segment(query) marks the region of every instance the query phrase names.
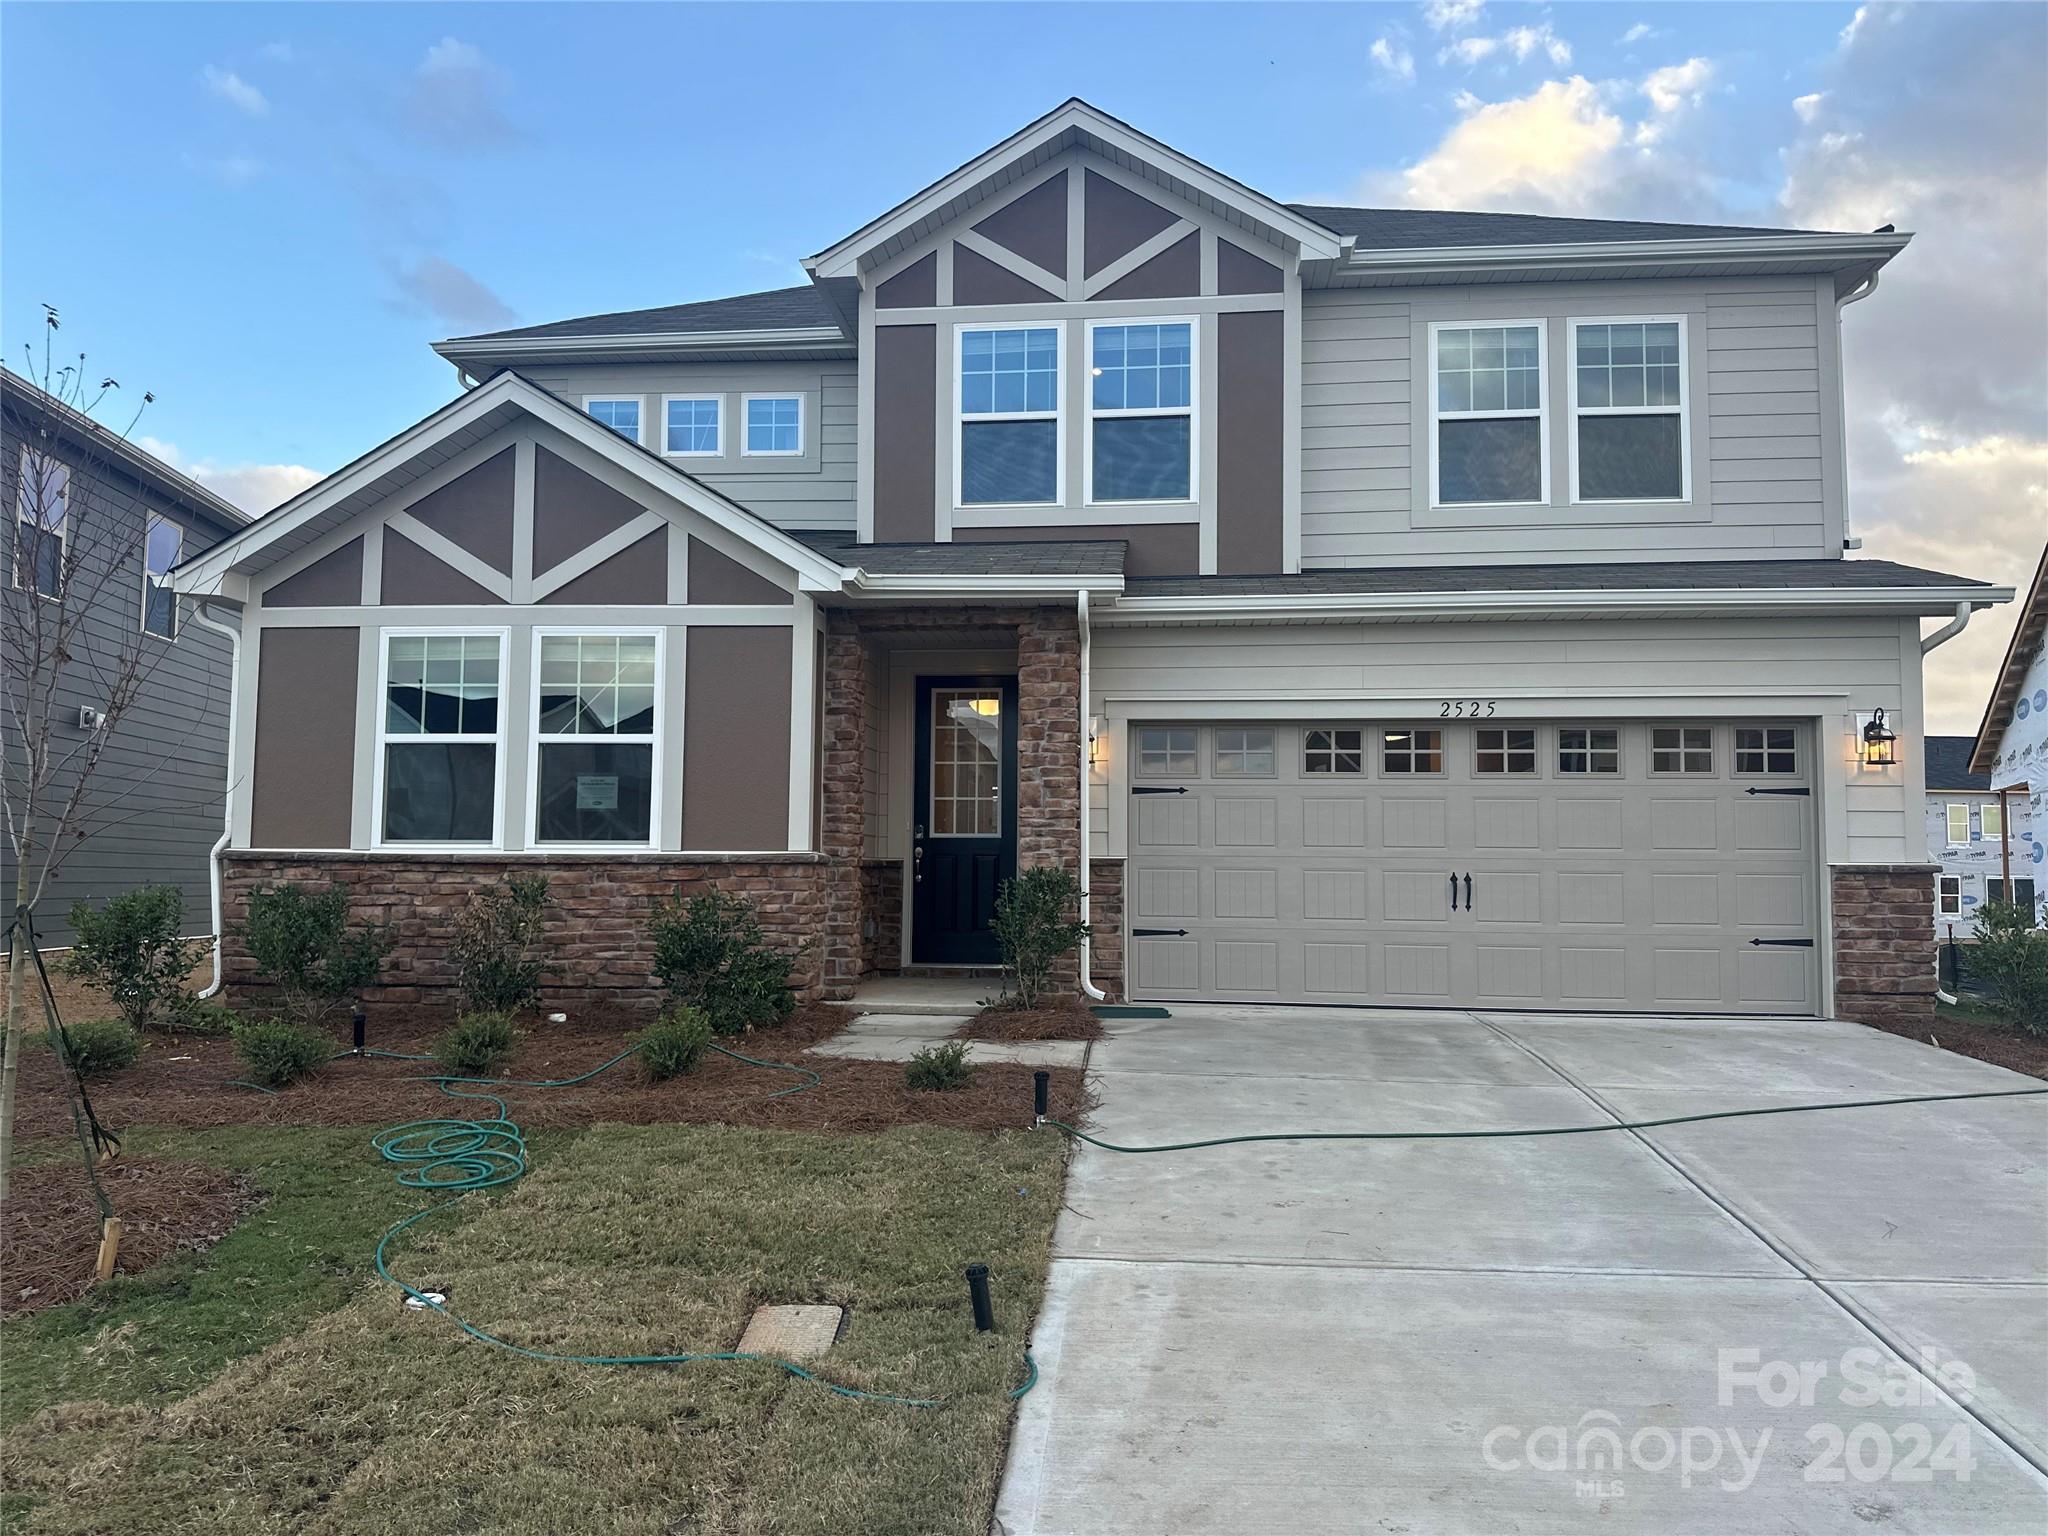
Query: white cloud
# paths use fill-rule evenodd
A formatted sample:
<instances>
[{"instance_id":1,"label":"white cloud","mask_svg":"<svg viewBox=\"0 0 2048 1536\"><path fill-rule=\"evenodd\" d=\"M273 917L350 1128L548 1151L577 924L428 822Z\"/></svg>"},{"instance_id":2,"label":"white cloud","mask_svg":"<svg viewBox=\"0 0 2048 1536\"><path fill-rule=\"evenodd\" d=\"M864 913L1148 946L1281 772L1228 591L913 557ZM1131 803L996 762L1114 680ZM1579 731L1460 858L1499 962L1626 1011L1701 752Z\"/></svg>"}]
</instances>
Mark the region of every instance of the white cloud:
<instances>
[{"instance_id":1,"label":"white cloud","mask_svg":"<svg viewBox=\"0 0 2048 1536\"><path fill-rule=\"evenodd\" d=\"M174 444L147 436L138 436L136 445L251 514L263 514L322 479L322 473L304 465L220 462L207 458L188 461Z\"/></svg>"},{"instance_id":2,"label":"white cloud","mask_svg":"<svg viewBox=\"0 0 2048 1536\"><path fill-rule=\"evenodd\" d=\"M1599 168L1613 157L1626 137L1623 122L1603 105L1596 87L1582 77L1546 82L1528 96L1497 103L1468 102L1466 113L1430 155L1402 173L1404 200L1416 206L1440 208L1487 208L1561 191L1575 199L1572 189L1597 178Z\"/></svg>"},{"instance_id":3,"label":"white cloud","mask_svg":"<svg viewBox=\"0 0 2048 1536\"><path fill-rule=\"evenodd\" d=\"M516 142L521 135L504 113L501 104L509 86L503 71L477 46L449 36L429 47L409 81L401 106L402 116L417 132L456 150L494 149Z\"/></svg>"},{"instance_id":4,"label":"white cloud","mask_svg":"<svg viewBox=\"0 0 2048 1536\"><path fill-rule=\"evenodd\" d=\"M1643 41L1658 35L1658 30L1643 22L1637 22L1627 29L1618 39L1621 44L1628 45Z\"/></svg>"},{"instance_id":5,"label":"white cloud","mask_svg":"<svg viewBox=\"0 0 2048 1536\"><path fill-rule=\"evenodd\" d=\"M1406 81L1415 79L1415 66L1412 52L1405 46L1383 35L1374 41L1369 50L1370 57L1386 75Z\"/></svg>"},{"instance_id":6,"label":"white cloud","mask_svg":"<svg viewBox=\"0 0 2048 1536\"><path fill-rule=\"evenodd\" d=\"M1439 63L1457 62L1469 68L1504 50L1521 63L1540 51L1553 65L1561 67L1570 64L1573 55L1570 44L1556 34L1549 21L1533 26L1516 26L1498 36L1474 35L1453 40L1438 52Z\"/></svg>"},{"instance_id":7,"label":"white cloud","mask_svg":"<svg viewBox=\"0 0 2048 1536\"><path fill-rule=\"evenodd\" d=\"M201 79L210 92L248 116L259 117L268 116L270 104L262 92L232 71L210 64L202 70Z\"/></svg>"},{"instance_id":8,"label":"white cloud","mask_svg":"<svg viewBox=\"0 0 2048 1536\"><path fill-rule=\"evenodd\" d=\"M1499 49L1501 45L1498 39L1484 36L1474 36L1460 39L1449 45L1439 53L1439 63L1446 63L1454 60L1470 68Z\"/></svg>"},{"instance_id":9,"label":"white cloud","mask_svg":"<svg viewBox=\"0 0 2048 1536\"><path fill-rule=\"evenodd\" d=\"M1681 64L1662 67L1652 71L1642 82L1640 90L1659 114L1669 114L1688 106L1698 106L1714 74L1713 65L1705 58L1693 57Z\"/></svg>"},{"instance_id":10,"label":"white cloud","mask_svg":"<svg viewBox=\"0 0 2048 1536\"><path fill-rule=\"evenodd\" d=\"M1818 114L1826 93L1814 92L1795 98L1792 103L1794 111L1801 123L1812 123Z\"/></svg>"},{"instance_id":11,"label":"white cloud","mask_svg":"<svg viewBox=\"0 0 2048 1536\"><path fill-rule=\"evenodd\" d=\"M1433 31L1459 30L1476 24L1483 8L1483 0L1427 0L1423 7L1425 20Z\"/></svg>"},{"instance_id":12,"label":"white cloud","mask_svg":"<svg viewBox=\"0 0 2048 1536\"><path fill-rule=\"evenodd\" d=\"M407 306L430 314L453 332L480 332L506 328L516 323L517 316L492 290L462 267L439 257L429 256L404 263L393 272L393 280Z\"/></svg>"}]
</instances>

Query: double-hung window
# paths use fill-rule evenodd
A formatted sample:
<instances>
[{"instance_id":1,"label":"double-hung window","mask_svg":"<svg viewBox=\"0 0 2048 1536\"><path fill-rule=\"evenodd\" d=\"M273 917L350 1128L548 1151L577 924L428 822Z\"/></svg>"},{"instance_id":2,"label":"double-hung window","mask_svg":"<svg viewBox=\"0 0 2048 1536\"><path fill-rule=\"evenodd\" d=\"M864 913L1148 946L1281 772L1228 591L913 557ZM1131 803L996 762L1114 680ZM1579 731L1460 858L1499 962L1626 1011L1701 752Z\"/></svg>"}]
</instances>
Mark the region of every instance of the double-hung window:
<instances>
[{"instance_id":1,"label":"double-hung window","mask_svg":"<svg viewBox=\"0 0 2048 1536\"><path fill-rule=\"evenodd\" d=\"M1060 411L1061 373L1061 328L1015 326L995 328L961 328L956 332L958 413L955 463L958 506L1052 504L1063 500Z\"/></svg>"},{"instance_id":2,"label":"double-hung window","mask_svg":"<svg viewBox=\"0 0 2048 1536\"><path fill-rule=\"evenodd\" d=\"M536 631L536 726L533 767L535 844L652 845L658 809L657 753L661 645L658 631L580 633Z\"/></svg>"},{"instance_id":3,"label":"double-hung window","mask_svg":"<svg viewBox=\"0 0 2048 1536\"><path fill-rule=\"evenodd\" d=\"M503 729L502 689L504 633L492 632L385 633L378 772L378 839L381 844L496 844L500 841Z\"/></svg>"},{"instance_id":4,"label":"double-hung window","mask_svg":"<svg viewBox=\"0 0 2048 1536\"><path fill-rule=\"evenodd\" d=\"M639 396L585 396L584 408L590 416L636 443L642 442L642 402Z\"/></svg>"},{"instance_id":5,"label":"double-hung window","mask_svg":"<svg viewBox=\"0 0 2048 1536\"><path fill-rule=\"evenodd\" d=\"M1971 843L1971 826L1970 809L1968 803L1947 803L1946 808L1946 828L1947 842L1954 847Z\"/></svg>"},{"instance_id":6,"label":"double-hung window","mask_svg":"<svg viewBox=\"0 0 2048 1536\"><path fill-rule=\"evenodd\" d=\"M14 569L14 585L53 599L61 596L68 520L69 466L44 452L25 446L19 458L17 488L17 533Z\"/></svg>"},{"instance_id":7,"label":"double-hung window","mask_svg":"<svg viewBox=\"0 0 2048 1536\"><path fill-rule=\"evenodd\" d=\"M1983 841L1999 841L2003 839L2002 810L1996 802L1986 802L1979 809L1980 836Z\"/></svg>"},{"instance_id":8,"label":"double-hung window","mask_svg":"<svg viewBox=\"0 0 2048 1536\"><path fill-rule=\"evenodd\" d=\"M1431 459L1433 505L1539 504L1548 500L1548 458L1544 414L1544 327L1539 321L1475 327L1432 324L1430 331L1433 451Z\"/></svg>"},{"instance_id":9,"label":"double-hung window","mask_svg":"<svg viewBox=\"0 0 2048 1536\"><path fill-rule=\"evenodd\" d=\"M714 395L672 395L664 397L664 429L663 452L665 456L718 456L722 451L722 396Z\"/></svg>"},{"instance_id":10,"label":"double-hung window","mask_svg":"<svg viewBox=\"0 0 2048 1536\"><path fill-rule=\"evenodd\" d=\"M1960 917L1963 909L1961 876L1938 876L1938 915L1942 917Z\"/></svg>"},{"instance_id":11,"label":"double-hung window","mask_svg":"<svg viewBox=\"0 0 2048 1536\"><path fill-rule=\"evenodd\" d=\"M1572 320L1572 476L1574 501L1682 501L1690 498L1687 427L1685 326L1682 317L1665 316L1620 320Z\"/></svg>"},{"instance_id":12,"label":"double-hung window","mask_svg":"<svg viewBox=\"0 0 2048 1536\"><path fill-rule=\"evenodd\" d=\"M182 550L183 530L179 524L152 511L147 515L145 527L141 627L144 632L168 639L175 639L177 619L177 601L166 580L169 571L177 563Z\"/></svg>"},{"instance_id":13,"label":"double-hung window","mask_svg":"<svg viewBox=\"0 0 2048 1536\"><path fill-rule=\"evenodd\" d=\"M745 430L743 452L745 456L797 456L802 453L803 399L802 395L747 395L743 402Z\"/></svg>"},{"instance_id":14,"label":"double-hung window","mask_svg":"<svg viewBox=\"0 0 2048 1536\"><path fill-rule=\"evenodd\" d=\"M1194 489L1195 399L1194 326L1190 321L1089 324L1090 374L1086 500L1091 503L1184 501L1192 498Z\"/></svg>"}]
</instances>

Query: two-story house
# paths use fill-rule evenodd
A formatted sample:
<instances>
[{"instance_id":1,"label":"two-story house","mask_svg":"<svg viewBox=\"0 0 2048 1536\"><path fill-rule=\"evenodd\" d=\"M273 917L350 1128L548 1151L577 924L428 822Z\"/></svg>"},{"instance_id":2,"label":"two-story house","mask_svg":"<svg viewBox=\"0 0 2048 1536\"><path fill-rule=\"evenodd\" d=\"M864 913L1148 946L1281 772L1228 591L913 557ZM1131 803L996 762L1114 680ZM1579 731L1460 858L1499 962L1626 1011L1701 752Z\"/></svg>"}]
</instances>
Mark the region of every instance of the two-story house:
<instances>
[{"instance_id":1,"label":"two-story house","mask_svg":"<svg viewBox=\"0 0 2048 1536\"><path fill-rule=\"evenodd\" d=\"M2048 927L2048 781L2048 550L2044 550L1992 689L1966 767L1984 780L2008 826L1994 875L2018 899L2034 906L2037 922Z\"/></svg>"},{"instance_id":2,"label":"two-story house","mask_svg":"<svg viewBox=\"0 0 2048 1536\"><path fill-rule=\"evenodd\" d=\"M454 401L177 572L179 589L243 614L229 905L262 880L338 878L410 936L394 977L405 988L444 984L447 910L468 883L511 864L554 872L564 980L594 989L645 984L632 926L649 892L710 882L755 894L771 929L805 946L805 985L843 996L868 972L988 963L993 896L1014 869L1054 861L1083 873L1095 935L1082 960L1088 985L1132 998L1875 1016L1929 1006L1932 874L1919 829L1922 617L1961 620L2011 593L1961 576L1847 558L1840 317L1909 237L1286 205L1077 100L1068 102L808 259L807 287L455 338L437 346L466 386Z\"/></svg>"},{"instance_id":3,"label":"two-story house","mask_svg":"<svg viewBox=\"0 0 2048 1536\"><path fill-rule=\"evenodd\" d=\"M1962 736L1926 737L1926 831L1929 860L1938 866L1933 910L1937 937L1969 941L1973 936L1977 909L1982 903L2012 901L2038 911L2038 874L2032 852L2038 845L2029 804L2023 789L2018 797L1994 790L1990 773L1973 771L1971 764L1977 738Z\"/></svg>"},{"instance_id":4,"label":"two-story house","mask_svg":"<svg viewBox=\"0 0 2048 1536\"><path fill-rule=\"evenodd\" d=\"M229 640L191 619L193 604L175 598L166 579L172 566L248 525L246 514L127 439L12 372L0 368L0 499L14 511L0 576L0 640L9 654L0 663L0 783L11 821L0 833L0 886L11 909L17 887L16 836L28 832L30 886L42 886L35 919L40 938L54 946L72 941L69 912L76 900L99 901L142 884L167 882L183 890L187 935L213 933L211 853L223 834L231 680ZM48 752L48 774L32 772L26 727ZM46 696L37 686L36 658L55 662ZM96 747L98 759L80 787L81 769ZM61 824L65 829L51 858L51 836Z\"/></svg>"}]
</instances>

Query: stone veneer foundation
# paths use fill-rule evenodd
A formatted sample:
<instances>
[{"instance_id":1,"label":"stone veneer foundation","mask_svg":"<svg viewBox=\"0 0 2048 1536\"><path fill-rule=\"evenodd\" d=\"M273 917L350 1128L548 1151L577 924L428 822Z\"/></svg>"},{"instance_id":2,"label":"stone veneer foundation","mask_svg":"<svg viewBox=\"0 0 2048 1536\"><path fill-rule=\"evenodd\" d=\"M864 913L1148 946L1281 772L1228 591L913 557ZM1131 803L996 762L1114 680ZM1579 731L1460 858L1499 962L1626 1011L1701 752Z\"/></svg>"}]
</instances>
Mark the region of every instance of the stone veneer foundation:
<instances>
[{"instance_id":1,"label":"stone veneer foundation","mask_svg":"<svg viewBox=\"0 0 2048 1536\"><path fill-rule=\"evenodd\" d=\"M1120 859L1096 858L1090 859L1090 960L1091 982L1113 1003L1125 999L1124 864Z\"/></svg>"},{"instance_id":2,"label":"stone veneer foundation","mask_svg":"<svg viewBox=\"0 0 2048 1536\"><path fill-rule=\"evenodd\" d=\"M1926 916L1933 908L1935 866L1924 864L1875 866L1834 866L1830 869L1835 1016L1860 1022L1919 1025L1932 1021L1936 981L1936 942Z\"/></svg>"}]
</instances>

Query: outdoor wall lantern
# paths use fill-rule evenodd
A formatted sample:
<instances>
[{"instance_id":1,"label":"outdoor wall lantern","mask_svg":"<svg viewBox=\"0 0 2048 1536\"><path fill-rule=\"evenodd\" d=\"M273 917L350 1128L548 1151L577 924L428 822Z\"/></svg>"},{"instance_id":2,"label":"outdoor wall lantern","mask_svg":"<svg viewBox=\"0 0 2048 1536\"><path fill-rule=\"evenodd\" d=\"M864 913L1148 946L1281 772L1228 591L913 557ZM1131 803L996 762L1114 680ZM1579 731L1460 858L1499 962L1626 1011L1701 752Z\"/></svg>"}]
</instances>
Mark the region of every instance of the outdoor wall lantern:
<instances>
[{"instance_id":1,"label":"outdoor wall lantern","mask_svg":"<svg viewBox=\"0 0 2048 1536\"><path fill-rule=\"evenodd\" d=\"M1888 767L1896 764L1896 733L1887 726L1883 709L1878 707L1863 728L1861 735L1861 761L1864 767Z\"/></svg>"},{"instance_id":2,"label":"outdoor wall lantern","mask_svg":"<svg viewBox=\"0 0 2048 1536\"><path fill-rule=\"evenodd\" d=\"M1105 731L1105 722L1102 715L1096 714L1090 717L1088 731L1088 762L1091 769L1100 766L1101 741Z\"/></svg>"}]
</instances>

